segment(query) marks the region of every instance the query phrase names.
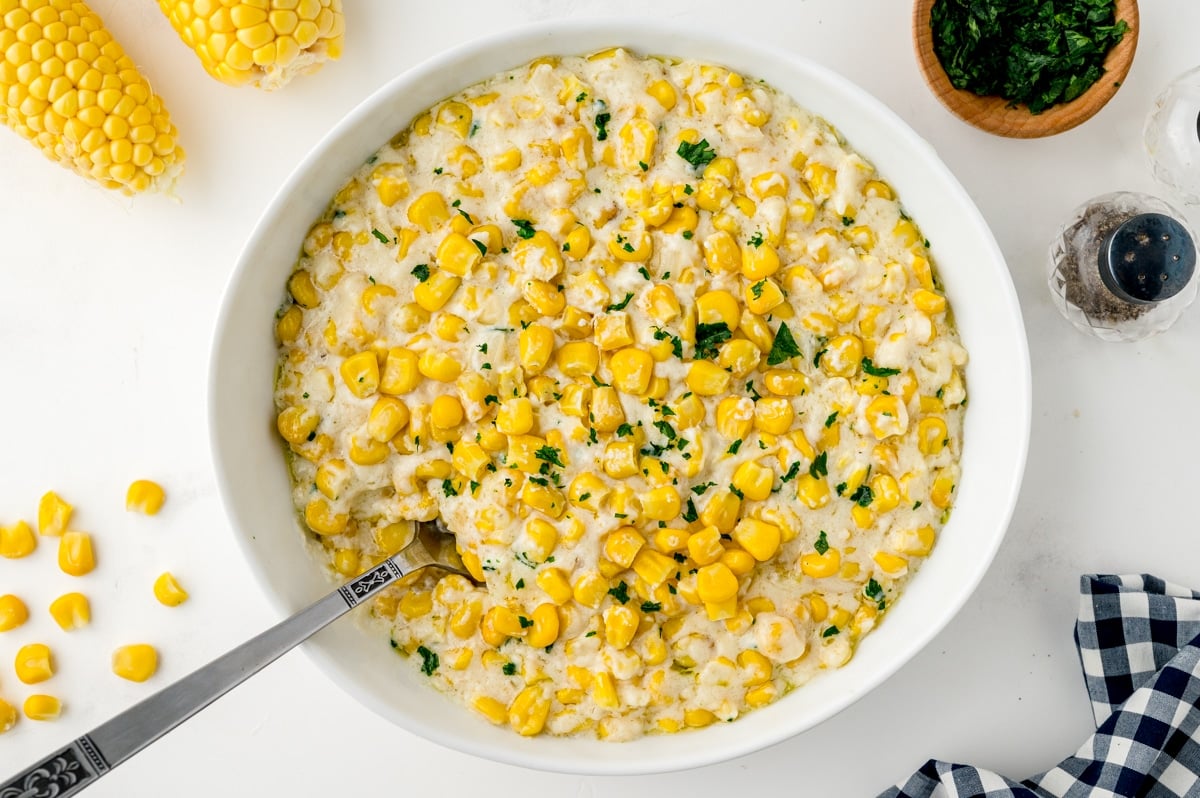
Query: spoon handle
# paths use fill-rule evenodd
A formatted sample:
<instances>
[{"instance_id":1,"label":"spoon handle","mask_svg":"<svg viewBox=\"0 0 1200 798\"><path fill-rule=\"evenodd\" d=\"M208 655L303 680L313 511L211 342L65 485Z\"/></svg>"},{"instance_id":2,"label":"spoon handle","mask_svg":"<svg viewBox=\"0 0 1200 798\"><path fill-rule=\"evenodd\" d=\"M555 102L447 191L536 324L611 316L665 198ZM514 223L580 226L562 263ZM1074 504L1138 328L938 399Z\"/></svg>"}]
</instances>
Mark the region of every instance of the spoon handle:
<instances>
[{"instance_id":1,"label":"spoon handle","mask_svg":"<svg viewBox=\"0 0 1200 798\"><path fill-rule=\"evenodd\" d=\"M367 600L404 575L429 563L427 557L410 557L406 549L294 615L93 729L0 785L0 798L69 798L171 730L354 607Z\"/></svg>"}]
</instances>

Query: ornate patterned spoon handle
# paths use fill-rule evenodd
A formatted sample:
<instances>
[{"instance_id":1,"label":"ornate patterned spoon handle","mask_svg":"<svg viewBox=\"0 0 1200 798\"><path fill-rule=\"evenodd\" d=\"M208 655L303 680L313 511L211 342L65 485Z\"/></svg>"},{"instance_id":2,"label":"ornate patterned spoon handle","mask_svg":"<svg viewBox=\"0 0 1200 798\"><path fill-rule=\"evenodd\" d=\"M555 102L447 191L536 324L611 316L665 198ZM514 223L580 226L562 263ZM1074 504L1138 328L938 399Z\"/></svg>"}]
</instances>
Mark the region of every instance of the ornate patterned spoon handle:
<instances>
[{"instance_id":1,"label":"ornate patterned spoon handle","mask_svg":"<svg viewBox=\"0 0 1200 798\"><path fill-rule=\"evenodd\" d=\"M312 605L109 720L0 785L0 798L68 798L84 788L324 627L405 574L435 562L421 545L416 543Z\"/></svg>"}]
</instances>

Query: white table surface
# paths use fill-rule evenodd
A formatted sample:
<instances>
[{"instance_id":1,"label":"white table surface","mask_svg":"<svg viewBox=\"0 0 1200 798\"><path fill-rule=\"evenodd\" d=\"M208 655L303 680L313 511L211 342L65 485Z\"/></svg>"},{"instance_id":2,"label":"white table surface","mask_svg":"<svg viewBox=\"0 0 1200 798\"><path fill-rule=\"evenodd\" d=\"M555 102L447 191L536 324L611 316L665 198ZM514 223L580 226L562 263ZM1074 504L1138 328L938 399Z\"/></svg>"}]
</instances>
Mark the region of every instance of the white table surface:
<instances>
[{"instance_id":1,"label":"white table surface","mask_svg":"<svg viewBox=\"0 0 1200 798\"><path fill-rule=\"evenodd\" d=\"M884 101L934 145L974 198L1000 241L1020 297L1033 360L1034 406L1029 466L1010 532L986 578L958 617L920 654L874 693L815 730L750 756L695 771L639 778L585 778L528 771L460 755L395 729L327 681L301 652L294 652L110 775L89 796L326 795L366 778L396 794L567 796L726 796L748 782L790 795L867 796L904 777L931 756L976 764L1022 779L1072 753L1092 729L1072 636L1080 573L1145 572L1200 586L1195 476L1200 430L1194 419L1200 392L1200 306L1164 336L1136 345L1101 344L1074 331L1050 304L1043 255L1058 223L1089 196L1118 189L1155 191L1141 152L1141 123L1167 80L1191 66L1200 7L1194 0L1144 1L1141 36L1134 68L1111 104L1083 127L1044 141L993 138L952 118L927 91L913 57L906 0L741 0L639 0L422 3L346 0L347 44L344 60L275 94L229 89L205 76L151 1L94 0L93 5L165 97L189 155L179 205L155 196L129 202L83 183L0 130L0 449L0 523L33 516L40 493L55 488L77 506L76 525L95 534L100 567L82 581L60 574L51 542L25 560L0 561L0 592L21 594L34 612L30 624L0 637L0 695L16 704L34 690L17 682L10 665L18 645L40 639L55 649L60 672L43 688L64 698L67 711L57 723L22 722L0 740L0 779L277 620L242 560L222 513L208 454L205 403L209 342L223 286L254 220L297 161L338 119L387 79L445 48L497 30L557 16L634 14L706 20L806 54L844 74ZM159 675L147 686L122 682L109 672L109 652L122 643L157 644L163 658ZM67 636L54 626L44 609L56 595L80 587L92 597L95 625ZM127 483L149 475L167 486L169 503L156 519L128 515L122 506ZM150 594L153 577L169 568L193 594L178 610L160 607Z\"/></svg>"}]
</instances>

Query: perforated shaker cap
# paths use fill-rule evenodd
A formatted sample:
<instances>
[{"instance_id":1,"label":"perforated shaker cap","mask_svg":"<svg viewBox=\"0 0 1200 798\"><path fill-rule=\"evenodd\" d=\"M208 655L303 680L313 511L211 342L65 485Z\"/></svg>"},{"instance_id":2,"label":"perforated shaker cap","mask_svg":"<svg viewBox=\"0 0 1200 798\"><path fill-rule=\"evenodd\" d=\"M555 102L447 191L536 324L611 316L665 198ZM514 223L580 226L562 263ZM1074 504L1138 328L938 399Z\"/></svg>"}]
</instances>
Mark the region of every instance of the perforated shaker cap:
<instances>
[{"instance_id":1,"label":"perforated shaker cap","mask_svg":"<svg viewBox=\"0 0 1200 798\"><path fill-rule=\"evenodd\" d=\"M1133 304L1156 304L1177 295L1192 279L1196 263L1195 245L1187 229L1176 219L1160 213L1144 213L1129 218L1113 230L1099 252L1099 273L1105 285L1117 297Z\"/></svg>"}]
</instances>

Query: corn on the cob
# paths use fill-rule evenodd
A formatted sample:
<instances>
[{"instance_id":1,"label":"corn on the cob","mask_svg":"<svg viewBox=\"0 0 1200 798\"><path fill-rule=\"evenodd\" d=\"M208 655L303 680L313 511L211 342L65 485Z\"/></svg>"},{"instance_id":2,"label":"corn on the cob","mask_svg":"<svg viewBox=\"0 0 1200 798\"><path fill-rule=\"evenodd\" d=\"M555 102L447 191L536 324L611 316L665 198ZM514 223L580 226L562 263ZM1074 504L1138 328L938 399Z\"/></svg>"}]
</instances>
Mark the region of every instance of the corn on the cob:
<instances>
[{"instance_id":1,"label":"corn on the cob","mask_svg":"<svg viewBox=\"0 0 1200 798\"><path fill-rule=\"evenodd\" d=\"M207 72L220 81L235 86L248 84L268 90L277 89L298 75L316 71L327 61L340 58L343 43L344 21L340 0L180 0L159 0L159 6L183 41L196 53Z\"/></svg>"},{"instance_id":2,"label":"corn on the cob","mask_svg":"<svg viewBox=\"0 0 1200 798\"><path fill-rule=\"evenodd\" d=\"M162 101L97 16L84 3L67 0L0 0L0 112L8 126L39 147L47 157L104 186L130 194L151 188L169 190L182 169L185 153L176 145L176 130Z\"/></svg>"}]
</instances>

